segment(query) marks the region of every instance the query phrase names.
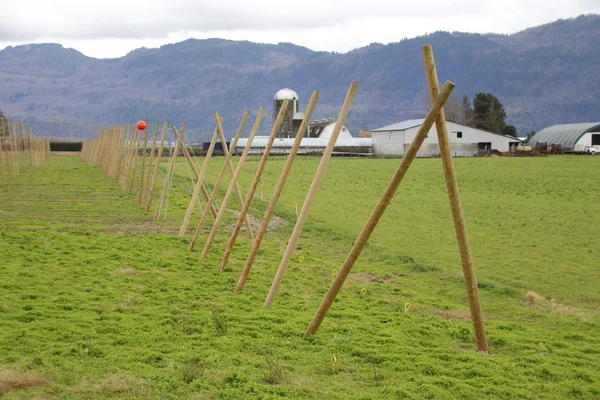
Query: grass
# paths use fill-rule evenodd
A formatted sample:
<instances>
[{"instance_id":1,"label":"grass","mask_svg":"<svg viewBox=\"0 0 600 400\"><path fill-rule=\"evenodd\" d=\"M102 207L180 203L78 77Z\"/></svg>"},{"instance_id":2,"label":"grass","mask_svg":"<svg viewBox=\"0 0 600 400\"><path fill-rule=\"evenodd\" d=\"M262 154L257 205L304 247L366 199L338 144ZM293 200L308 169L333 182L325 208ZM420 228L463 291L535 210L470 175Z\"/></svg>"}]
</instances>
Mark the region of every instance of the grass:
<instances>
[{"instance_id":1,"label":"grass","mask_svg":"<svg viewBox=\"0 0 600 400\"><path fill-rule=\"evenodd\" d=\"M272 309L261 308L296 217L293 202L301 206L319 161L315 158L298 158L276 213L284 221L268 233L243 294L231 294L251 243L241 234L225 273L216 270L230 233L225 229L236 217L230 212L204 264L198 262L203 235L194 253L186 252L191 232L183 239L176 236L191 190L187 166L179 162L166 220L153 224L136 204L137 195L124 193L97 168L88 167L75 157L52 157L41 167L28 169L0 192L0 327L0 369L18 377L33 373L40 385L12 386L2 399L68 399L339 398L600 398L597 358L600 353L600 239L599 182L589 175L600 167L600 157L561 156L531 159L476 158L455 161L475 261L491 354L476 354L456 243L439 159L416 160L317 335L306 339L302 334L332 279L397 165L399 160L332 159L291 265ZM251 213L260 219L285 160L275 157L268 164ZM258 159L249 159L241 178L242 192L249 187ZM209 182L214 182L223 158L211 160ZM233 200L228 208L239 209Z\"/></svg>"}]
</instances>

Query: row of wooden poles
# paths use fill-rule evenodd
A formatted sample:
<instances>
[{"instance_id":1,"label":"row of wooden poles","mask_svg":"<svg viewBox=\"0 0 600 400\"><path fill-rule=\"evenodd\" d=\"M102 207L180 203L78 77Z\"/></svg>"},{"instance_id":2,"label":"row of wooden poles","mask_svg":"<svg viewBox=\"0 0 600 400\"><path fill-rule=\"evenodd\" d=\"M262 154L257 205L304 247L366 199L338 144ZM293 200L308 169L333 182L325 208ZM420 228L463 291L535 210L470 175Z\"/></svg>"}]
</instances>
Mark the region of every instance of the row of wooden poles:
<instances>
[{"instance_id":1,"label":"row of wooden poles","mask_svg":"<svg viewBox=\"0 0 600 400\"><path fill-rule=\"evenodd\" d=\"M24 123L16 122L12 122L4 119L0 121L0 172L3 186L7 184L11 179L15 179L27 168L41 165L50 154L50 140L47 138L38 138L34 134Z\"/></svg>"},{"instance_id":2,"label":"row of wooden poles","mask_svg":"<svg viewBox=\"0 0 600 400\"><path fill-rule=\"evenodd\" d=\"M188 248L193 250L207 221L208 214L212 213L215 219L205 242L200 261L205 261L227 208L228 203L234 194L239 201L241 210L218 267L223 272L244 223L252 243L252 248L247 258L234 291L240 293L246 283L304 135L320 94L315 91L310 100L305 115L271 198L258 232L253 232L248 220L248 212L287 107L287 100L283 103L273 126L249 190L245 197L241 194L238 180L265 111L262 107L257 114L246 144L235 169L232 162L233 154L250 112L245 112L228 150L222 127L222 118L214 112L216 127L200 171L194 164L184 144L185 125L180 131L172 127L177 139L174 153L168 168L155 216L156 220L172 175L178 152L181 148L196 177L196 183L179 232L182 237L187 231L191 216L201 193L207 201ZM440 90L431 45L422 48L432 107L423 124L356 241L320 305L304 335L315 334L388 205L431 128L436 125L444 173L452 211L478 349L486 353L488 348L473 262L452 159L443 107L454 87L448 80ZM126 127L112 128L104 131L97 140L84 142L83 156L88 163L101 166L112 179L120 182L123 188L131 192L142 141L141 181L138 202L146 204L146 212L150 207L167 124L165 121L157 157L151 152L147 175L145 179L147 132L144 141L140 140L140 131ZM359 83L353 80L350 87L319 165L264 303L265 309L272 305L294 252L330 159L337 139L350 109ZM206 186L206 173L218 139L222 143L225 161L210 193ZM226 173L231 175L230 184L219 206L215 200ZM154 143L158 129L158 123L154 133ZM154 174L149 173L154 164Z\"/></svg>"}]
</instances>

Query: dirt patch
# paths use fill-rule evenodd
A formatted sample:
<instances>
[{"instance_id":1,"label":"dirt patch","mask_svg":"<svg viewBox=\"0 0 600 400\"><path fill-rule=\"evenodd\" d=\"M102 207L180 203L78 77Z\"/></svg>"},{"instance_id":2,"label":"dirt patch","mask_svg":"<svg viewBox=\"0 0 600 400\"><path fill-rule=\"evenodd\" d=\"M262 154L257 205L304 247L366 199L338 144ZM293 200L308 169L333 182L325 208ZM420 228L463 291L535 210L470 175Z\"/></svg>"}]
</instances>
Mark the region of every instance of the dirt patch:
<instances>
[{"instance_id":1,"label":"dirt patch","mask_svg":"<svg viewBox=\"0 0 600 400\"><path fill-rule=\"evenodd\" d=\"M349 274L349 278L359 282L372 283L392 284L395 281L391 278L383 278L370 274L351 274L353 273Z\"/></svg>"},{"instance_id":2,"label":"dirt patch","mask_svg":"<svg viewBox=\"0 0 600 400\"><path fill-rule=\"evenodd\" d=\"M269 221L268 225L267 230L274 230L280 227L287 225L287 221L280 217L273 215ZM258 231L262 224L262 220L250 214L247 214L251 226L254 231ZM235 222L234 224L227 225L222 227L222 231L228 232L232 232L235 226ZM239 217L241 211L228 209L228 211ZM245 222L242 226L242 230L245 230Z\"/></svg>"},{"instance_id":3,"label":"dirt patch","mask_svg":"<svg viewBox=\"0 0 600 400\"><path fill-rule=\"evenodd\" d=\"M151 393L148 383L142 379L123 374L108 377L97 383L93 383L85 380L76 387L74 391L79 394L89 394L93 393L101 395L103 397L108 397L121 394L126 394L132 396L149 396Z\"/></svg>"},{"instance_id":4,"label":"dirt patch","mask_svg":"<svg viewBox=\"0 0 600 400\"><path fill-rule=\"evenodd\" d=\"M433 314L447 320L470 320L472 315L468 312L462 311L434 311Z\"/></svg>"},{"instance_id":5,"label":"dirt patch","mask_svg":"<svg viewBox=\"0 0 600 400\"><path fill-rule=\"evenodd\" d=\"M19 372L10 370L0 369L0 396L1 396L11 391L44 385L48 383L47 380L38 373L33 371Z\"/></svg>"},{"instance_id":6,"label":"dirt patch","mask_svg":"<svg viewBox=\"0 0 600 400\"><path fill-rule=\"evenodd\" d=\"M133 233L147 233L176 234L180 231L178 227L157 224L156 222L144 222L146 221L135 224L129 223L117 223L110 225L107 229L108 232Z\"/></svg>"},{"instance_id":7,"label":"dirt patch","mask_svg":"<svg viewBox=\"0 0 600 400\"><path fill-rule=\"evenodd\" d=\"M130 268L126 268L116 271L110 272L110 275L113 276L136 276L138 275L138 271L134 268L128 267Z\"/></svg>"},{"instance_id":8,"label":"dirt patch","mask_svg":"<svg viewBox=\"0 0 600 400\"><path fill-rule=\"evenodd\" d=\"M536 304L541 302L545 299L544 298L535 292L531 291L528 291L524 296L524 301L531 304Z\"/></svg>"}]
</instances>

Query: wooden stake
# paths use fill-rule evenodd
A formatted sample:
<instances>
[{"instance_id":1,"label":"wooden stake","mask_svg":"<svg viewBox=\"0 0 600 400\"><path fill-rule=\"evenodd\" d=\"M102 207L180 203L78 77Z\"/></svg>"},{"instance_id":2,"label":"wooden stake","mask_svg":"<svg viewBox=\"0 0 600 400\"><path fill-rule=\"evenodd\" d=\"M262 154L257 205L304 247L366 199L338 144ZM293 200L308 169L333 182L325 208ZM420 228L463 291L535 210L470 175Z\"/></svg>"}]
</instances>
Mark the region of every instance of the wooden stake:
<instances>
[{"instance_id":1,"label":"wooden stake","mask_svg":"<svg viewBox=\"0 0 600 400\"><path fill-rule=\"evenodd\" d=\"M217 229L221 222L227 209L228 202L235 189L241 202L241 209L245 203L239 187L238 180L239 175L240 175L251 147L252 142L259 128L265 109L261 107L257 115L256 119L246 143L244 150L232 175L231 181L211 230L205 244L200 260L203 261L208 253ZM245 219L251 236L252 234L252 229L246 214ZM203 221L202 220L197 229L195 234L196 238L203 226ZM282 108L287 108L288 101L286 99L283 103ZM225 139L220 125L219 128L222 139ZM230 156L234 150L230 148ZM231 160L229 160L229 164L231 165ZM214 189L213 193L217 191Z\"/></svg>"},{"instance_id":2,"label":"wooden stake","mask_svg":"<svg viewBox=\"0 0 600 400\"><path fill-rule=\"evenodd\" d=\"M207 208L210 208L215 218L216 218L219 212L215 212L215 206L217 206L216 197L222 180L225 174L233 152L227 153L227 146L225 142L223 142L224 154L226 154L224 163L210 195L209 195L204 183L205 175L202 176L202 189L207 200ZM179 236L183 237L187 229L197 199L197 195L192 197L189 204L182 224L179 231ZM243 115L231 145L233 146L237 145L237 142L242 133L249 114L249 110L246 110ZM192 252L198 237L199 233L198 228L195 232L190 245L187 250ZM203 222L207 216L207 210L205 209L202 213L200 225L203 226ZM214 146L210 150L210 156L213 156ZM210 159L207 154L204 162L207 163ZM218 136L218 123L214 134ZM219 118L222 124L222 117Z\"/></svg>"},{"instance_id":3,"label":"wooden stake","mask_svg":"<svg viewBox=\"0 0 600 400\"><path fill-rule=\"evenodd\" d=\"M212 138L200 172L199 172L194 189L188 208L181 228L180 227L179 236L182 237L186 231L183 229L183 225L189 224L189 220L192 212L195 206L199 193L204 181L208 167L210 161L214 152L214 148L218 137L218 129L216 127ZM212 194L209 198L209 204L211 204L210 201ZM188 248L188 251L191 251L191 248ZM213 189L213 195L215 192ZM219 119L222 121L222 118Z\"/></svg>"},{"instance_id":4,"label":"wooden stake","mask_svg":"<svg viewBox=\"0 0 600 400\"><path fill-rule=\"evenodd\" d=\"M148 144L148 129L147 127L144 131L144 142L142 156L142 167L140 175L140 182L138 198L138 204L141 205L142 203L144 183L145 174L146 160L146 155Z\"/></svg>"},{"instance_id":5,"label":"wooden stake","mask_svg":"<svg viewBox=\"0 0 600 400\"><path fill-rule=\"evenodd\" d=\"M396 171L387 186L377 205L364 226L359 236L355 242L342 267L336 275L334 280L305 333L305 337L316 333L320 325L323 320L355 263L394 195L410 165L416 156L421 146L454 87L454 84L448 81L445 85L443 90L435 102Z\"/></svg>"},{"instance_id":6,"label":"wooden stake","mask_svg":"<svg viewBox=\"0 0 600 400\"><path fill-rule=\"evenodd\" d=\"M226 155L224 164L214 185L209 204L215 200L222 181L228 168L231 171L232 179L214 222L221 220L226 210L226 207L233 189L241 196L241 192L236 180L234 180L235 173L232 169L232 165L231 158L236 145L241 134L239 129L231 143L232 145L228 151L221 124L217 123L217 130L220 135L224 151ZM241 162L242 166L245 159L244 154L247 154L246 150L250 145L253 139L256 134L265 110L261 107L251 130L246 146L237 166L239 168ZM206 209L199 220L193 236L187 251L192 251L205 224L207 216ZM215 117L219 114L215 113Z\"/></svg>"},{"instance_id":7,"label":"wooden stake","mask_svg":"<svg viewBox=\"0 0 600 400\"><path fill-rule=\"evenodd\" d=\"M183 146L183 151L186 158L194 174L195 179L198 180L199 172L189 152L185 146ZM208 201L210 195L206 185L203 181L201 185L201 190L205 199ZM215 200L210 206L210 209L214 217L216 217L217 213L216 207L219 207Z\"/></svg>"},{"instance_id":8,"label":"wooden stake","mask_svg":"<svg viewBox=\"0 0 600 400\"><path fill-rule=\"evenodd\" d=\"M156 162L150 186L148 193L146 207L145 211L147 214L150 210L154 194L155 187L159 168L164 146L164 142L168 126L168 122L169 121L165 120L163 126L158 152L157 153Z\"/></svg>"},{"instance_id":9,"label":"wooden stake","mask_svg":"<svg viewBox=\"0 0 600 400\"><path fill-rule=\"evenodd\" d=\"M211 211L214 217L216 217L217 213L216 207L218 207L217 201L209 202L210 196L209 191L203 179L201 183L201 188L204 197L207 201L209 205ZM193 172L196 179L197 180L200 174L191 156L184 145L184 153ZM179 236L184 236L185 231L180 228ZM211 151L211 157L212 157L214 150L214 145ZM184 218L184 222L187 230L187 223L185 223L185 216ZM190 217L193 210L193 206L190 212ZM194 202L195 205L197 199L197 195ZM215 129L215 135L217 135L217 131ZM188 212L186 209L186 217ZM204 161L206 163L206 156ZM188 224L189 222L189 216L188 218ZM210 151L210 145L209 148Z\"/></svg>"},{"instance_id":10,"label":"wooden stake","mask_svg":"<svg viewBox=\"0 0 600 400\"><path fill-rule=\"evenodd\" d=\"M452 157L444 111L443 108L436 121L436 126L442 162L455 228L460 253L468 300L477 343L478 351L488 353L488 344L478 291L477 280L461 201ZM422 50L432 104L440 92L438 79L433 52L431 45L424 45Z\"/></svg>"},{"instance_id":11,"label":"wooden stake","mask_svg":"<svg viewBox=\"0 0 600 400\"><path fill-rule=\"evenodd\" d=\"M319 187L334 148L336 142L350 108L358 86L358 81L352 81L344 103L338 117L333 131L320 163L306 198L303 205L298 219L285 251L283 258L281 261L264 304L265 309L270 307L275 297L288 266L305 223L313 200Z\"/></svg>"},{"instance_id":12,"label":"wooden stake","mask_svg":"<svg viewBox=\"0 0 600 400\"><path fill-rule=\"evenodd\" d=\"M279 112L264 150L259 164L247 195L246 196L246 200L241 210L235 225L232 236L233 242L230 238L225 255L226 254L230 253L236 238L240 231L244 220L247 216L247 213L254 197L255 192L260 180L263 171L270 154L273 143L278 133L285 114L287 109L288 103L286 99L282 104ZM218 270L223 273L225 264L222 260L219 266ZM215 234L217 228L213 227ZM210 245L207 240L208 249ZM210 243L212 243L212 239L211 238Z\"/></svg>"},{"instance_id":13,"label":"wooden stake","mask_svg":"<svg viewBox=\"0 0 600 400\"><path fill-rule=\"evenodd\" d=\"M136 128L136 134L133 152L132 159L132 171L129 186L129 193L131 193L133 188L133 185L136 173L137 161L139 151L140 137L141 132L140 130Z\"/></svg>"},{"instance_id":14,"label":"wooden stake","mask_svg":"<svg viewBox=\"0 0 600 400\"><path fill-rule=\"evenodd\" d=\"M155 155L157 138L158 138L158 133L160 125L160 121L157 121L155 125L155 129L154 129L150 155L149 165L147 170L147 174L145 179L145 183L143 191L144 192L142 200L143 204L146 204L147 199L148 195L148 190L150 186L150 180L151 172L153 169Z\"/></svg>"},{"instance_id":15,"label":"wooden stake","mask_svg":"<svg viewBox=\"0 0 600 400\"><path fill-rule=\"evenodd\" d=\"M252 244L252 248L244 266L234 293L239 293L243 288L246 281L259 248L277 204L284 185L290 172L296 155L304 135L306 131L319 96L318 92L314 91L305 113L305 115L289 154L266 211L260 227ZM236 240L239 230L234 229L226 250L221 261L220 270L224 269ZM249 195L246 200L248 204ZM239 224L236 223L236 229Z\"/></svg>"},{"instance_id":16,"label":"wooden stake","mask_svg":"<svg viewBox=\"0 0 600 400\"><path fill-rule=\"evenodd\" d=\"M161 194L155 215L154 221L158 221L162 207L166 198L169 187L174 170L176 163L177 158L181 139L176 130L174 128L174 132L176 137L176 142L174 150L170 163L170 165L165 178L162 189ZM185 130L186 125L184 121L182 128L182 134Z\"/></svg>"},{"instance_id":17,"label":"wooden stake","mask_svg":"<svg viewBox=\"0 0 600 400\"><path fill-rule=\"evenodd\" d=\"M228 169L231 158L233 155L233 150L237 144L239 138L243 132L249 113L248 109L244 113L228 152L226 142L222 142L224 150L225 160L213 187L212 192L207 201L209 207L216 203L216 196L218 195L218 191ZM198 238L200 232L204 225L207 215L206 210L203 211L198 227L195 231L193 237L188 248L188 251L192 251ZM183 236L187 228L194 206L195 200L193 204L192 200L189 205L183 222L179 232L179 236ZM220 128L217 126L215 133L218 134ZM218 213L215 216L216 219Z\"/></svg>"}]
</instances>

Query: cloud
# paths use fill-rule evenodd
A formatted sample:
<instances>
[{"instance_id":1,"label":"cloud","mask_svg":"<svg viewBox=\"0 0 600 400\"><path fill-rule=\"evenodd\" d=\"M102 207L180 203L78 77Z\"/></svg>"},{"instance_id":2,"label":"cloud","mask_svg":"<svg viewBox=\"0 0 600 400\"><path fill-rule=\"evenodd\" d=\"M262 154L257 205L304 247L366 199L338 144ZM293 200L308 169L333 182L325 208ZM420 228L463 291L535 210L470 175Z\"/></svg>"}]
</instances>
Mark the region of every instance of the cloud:
<instances>
[{"instance_id":1,"label":"cloud","mask_svg":"<svg viewBox=\"0 0 600 400\"><path fill-rule=\"evenodd\" d=\"M218 2L203 0L190 2L185 0L161 1L125 1L107 0L96 2L61 0L57 1L21 0L2 8L3 16L0 28L0 38L5 41L12 40L31 40L41 37L68 38L160 38L177 31L196 31L200 32L245 30L260 31L311 29L343 24L347 20L383 17L405 19L415 17L461 14L475 14L484 8L479 1L470 0L446 1L410 2L382 0L365 1L361 0L308 0L288 2L279 1L257 0L251 2L239 0L222 0Z\"/></svg>"},{"instance_id":2,"label":"cloud","mask_svg":"<svg viewBox=\"0 0 600 400\"><path fill-rule=\"evenodd\" d=\"M585 13L600 13L600 0L528 0L480 1L472 0L431 0L427 2L410 0L294 0L289 2L266 0L222 0L218 1L198 0L130 0L106 0L95 2L64 0L49 1L29 0L8 3L8 0L0 0L0 8L3 14L0 20L0 47L33 42L57 42L95 57L119 57L138 47L155 47L193 37L199 39L212 37L268 43L290 42L313 49L344 52L375 42L387 43L440 30L485 33L511 33L558 19L572 17Z\"/></svg>"}]
</instances>

